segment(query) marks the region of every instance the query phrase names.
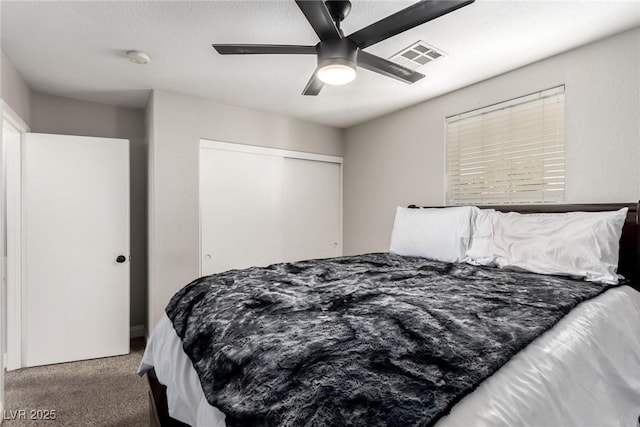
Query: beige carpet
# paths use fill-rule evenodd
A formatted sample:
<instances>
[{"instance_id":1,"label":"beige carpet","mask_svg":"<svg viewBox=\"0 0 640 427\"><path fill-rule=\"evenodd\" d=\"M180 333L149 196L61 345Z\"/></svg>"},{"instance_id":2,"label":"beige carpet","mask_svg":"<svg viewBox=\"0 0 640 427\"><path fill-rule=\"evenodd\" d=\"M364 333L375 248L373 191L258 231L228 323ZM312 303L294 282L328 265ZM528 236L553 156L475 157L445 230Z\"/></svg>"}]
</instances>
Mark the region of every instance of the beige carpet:
<instances>
[{"instance_id":1,"label":"beige carpet","mask_svg":"<svg viewBox=\"0 0 640 427\"><path fill-rule=\"evenodd\" d=\"M111 427L134 427L149 426L148 386L146 379L138 377L135 373L142 356L143 340L133 340L130 355L30 368L7 372L5 380L5 410L3 416L2 426L30 426L55 427L63 426L80 427L98 426ZM31 410L55 410L55 420L29 420ZM12 419L18 410L26 410L26 419Z\"/></svg>"}]
</instances>

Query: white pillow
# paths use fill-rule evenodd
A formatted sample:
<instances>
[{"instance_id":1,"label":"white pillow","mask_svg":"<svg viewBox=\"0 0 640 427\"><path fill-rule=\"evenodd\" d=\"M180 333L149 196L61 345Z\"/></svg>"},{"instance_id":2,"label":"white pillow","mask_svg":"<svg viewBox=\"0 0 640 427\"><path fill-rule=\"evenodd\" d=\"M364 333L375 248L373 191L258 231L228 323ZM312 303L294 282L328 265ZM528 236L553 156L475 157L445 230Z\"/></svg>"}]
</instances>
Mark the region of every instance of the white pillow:
<instances>
[{"instance_id":1,"label":"white pillow","mask_svg":"<svg viewBox=\"0 0 640 427\"><path fill-rule=\"evenodd\" d=\"M474 265L496 266L492 250L493 236L493 219L496 214L494 209L475 209L472 221L472 233L469 246L464 261Z\"/></svg>"},{"instance_id":2,"label":"white pillow","mask_svg":"<svg viewBox=\"0 0 640 427\"><path fill-rule=\"evenodd\" d=\"M618 282L617 270L620 239L628 208L624 208L617 211L599 212L576 212L549 214L528 214L492 212L487 214L488 219L483 223L478 224L478 244L472 244L467 254L467 259L496 265L502 268L521 269L543 274L565 275L584 278L589 281L614 284ZM491 243L483 246L482 234L492 233Z\"/></svg>"},{"instance_id":3,"label":"white pillow","mask_svg":"<svg viewBox=\"0 0 640 427\"><path fill-rule=\"evenodd\" d=\"M421 257L448 262L459 262L463 260L467 251L471 234L471 220L475 207L426 208L418 209L398 207L396 213L391 239L390 252L400 255Z\"/></svg>"}]
</instances>

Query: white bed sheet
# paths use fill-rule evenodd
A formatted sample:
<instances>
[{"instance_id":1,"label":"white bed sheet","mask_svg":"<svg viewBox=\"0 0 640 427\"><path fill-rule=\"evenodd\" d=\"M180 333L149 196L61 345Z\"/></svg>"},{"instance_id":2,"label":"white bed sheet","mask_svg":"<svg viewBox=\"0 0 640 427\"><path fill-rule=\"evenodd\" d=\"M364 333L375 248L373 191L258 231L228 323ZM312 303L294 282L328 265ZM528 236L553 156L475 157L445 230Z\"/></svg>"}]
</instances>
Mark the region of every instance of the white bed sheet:
<instances>
[{"instance_id":1,"label":"white bed sheet","mask_svg":"<svg viewBox=\"0 0 640 427\"><path fill-rule=\"evenodd\" d=\"M484 427L551 427L555 426L638 427L640 414L640 293L627 286L622 286L611 290L577 307L551 329L535 340L454 407L450 414L439 421L435 427L471 426ZM194 427L225 427L224 414L207 402L192 364L183 351L181 342L165 313L154 329L146 348L139 371L144 372L154 366L159 383L166 385L170 416Z\"/></svg>"}]
</instances>

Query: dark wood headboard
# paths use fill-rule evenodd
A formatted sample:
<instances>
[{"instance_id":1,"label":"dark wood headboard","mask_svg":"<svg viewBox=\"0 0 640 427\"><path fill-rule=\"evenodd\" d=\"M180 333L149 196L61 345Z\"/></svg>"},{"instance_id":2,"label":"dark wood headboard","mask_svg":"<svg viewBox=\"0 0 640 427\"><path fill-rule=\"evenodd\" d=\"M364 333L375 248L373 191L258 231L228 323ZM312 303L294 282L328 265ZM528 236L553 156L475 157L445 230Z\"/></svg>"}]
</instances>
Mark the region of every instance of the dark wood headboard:
<instances>
[{"instance_id":1,"label":"dark wood headboard","mask_svg":"<svg viewBox=\"0 0 640 427\"><path fill-rule=\"evenodd\" d=\"M628 211L620 242L620 250L618 272L631 281L636 289L640 290L640 225L639 216L640 202L627 203L587 204L559 204L537 205L496 205L478 206L482 209L493 209L503 212L536 213L562 213L576 211L590 212L609 211L618 210L627 206ZM415 204L409 207L417 207Z\"/></svg>"}]
</instances>

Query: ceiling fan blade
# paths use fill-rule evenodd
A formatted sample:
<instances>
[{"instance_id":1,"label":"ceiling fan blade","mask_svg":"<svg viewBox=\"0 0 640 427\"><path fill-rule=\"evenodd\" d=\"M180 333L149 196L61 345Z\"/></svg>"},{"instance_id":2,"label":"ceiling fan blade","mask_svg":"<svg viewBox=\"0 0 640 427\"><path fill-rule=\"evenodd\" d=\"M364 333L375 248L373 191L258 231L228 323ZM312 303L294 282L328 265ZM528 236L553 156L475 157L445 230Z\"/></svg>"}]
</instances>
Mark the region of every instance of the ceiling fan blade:
<instances>
[{"instance_id":1,"label":"ceiling fan blade","mask_svg":"<svg viewBox=\"0 0 640 427\"><path fill-rule=\"evenodd\" d=\"M308 82L305 88L301 94L306 95L314 96L318 95L324 84L317 76L317 72L314 73Z\"/></svg>"},{"instance_id":2,"label":"ceiling fan blade","mask_svg":"<svg viewBox=\"0 0 640 427\"><path fill-rule=\"evenodd\" d=\"M246 44L248 45L232 44L213 44L214 49L220 54L224 55L235 54L316 54L316 50L315 46L285 45L272 45L260 44L254 45Z\"/></svg>"},{"instance_id":3,"label":"ceiling fan blade","mask_svg":"<svg viewBox=\"0 0 640 427\"><path fill-rule=\"evenodd\" d=\"M419 2L385 18L370 25L346 37L353 41L362 49L422 24L451 12L474 2L474 0L429 0Z\"/></svg>"},{"instance_id":4,"label":"ceiling fan blade","mask_svg":"<svg viewBox=\"0 0 640 427\"><path fill-rule=\"evenodd\" d=\"M377 73L411 84L425 77L425 75L372 54L360 50L358 53L358 66Z\"/></svg>"},{"instance_id":5,"label":"ceiling fan blade","mask_svg":"<svg viewBox=\"0 0 640 427\"><path fill-rule=\"evenodd\" d=\"M307 19L321 41L330 40L337 40L341 39L341 36L323 1L317 0L296 0L296 3Z\"/></svg>"}]
</instances>

